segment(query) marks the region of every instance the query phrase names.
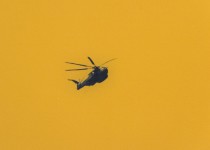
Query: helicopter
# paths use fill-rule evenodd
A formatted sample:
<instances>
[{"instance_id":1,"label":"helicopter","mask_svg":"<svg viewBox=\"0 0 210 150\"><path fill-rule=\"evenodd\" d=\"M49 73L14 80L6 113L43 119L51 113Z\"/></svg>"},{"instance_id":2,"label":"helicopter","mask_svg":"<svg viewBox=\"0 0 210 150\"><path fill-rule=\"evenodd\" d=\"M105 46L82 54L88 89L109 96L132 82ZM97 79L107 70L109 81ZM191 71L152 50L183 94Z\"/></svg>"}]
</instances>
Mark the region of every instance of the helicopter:
<instances>
[{"instance_id":1,"label":"helicopter","mask_svg":"<svg viewBox=\"0 0 210 150\"><path fill-rule=\"evenodd\" d=\"M82 82L76 80L70 79L67 80L74 82L77 86L77 90L78 90L84 87L85 86L92 86L96 84L96 83L100 83L107 79L108 77L108 69L107 67L103 67L103 65L107 63L116 59L116 58L109 60L103 63L102 65L98 66L96 65L90 57L87 57L91 63L92 65L93 66L82 64L71 62L67 62L65 63L75 65L79 66L82 66L86 68L73 69L69 69L65 71L78 71L92 69L92 70L88 75L88 76L85 80L81 81Z\"/></svg>"}]
</instances>

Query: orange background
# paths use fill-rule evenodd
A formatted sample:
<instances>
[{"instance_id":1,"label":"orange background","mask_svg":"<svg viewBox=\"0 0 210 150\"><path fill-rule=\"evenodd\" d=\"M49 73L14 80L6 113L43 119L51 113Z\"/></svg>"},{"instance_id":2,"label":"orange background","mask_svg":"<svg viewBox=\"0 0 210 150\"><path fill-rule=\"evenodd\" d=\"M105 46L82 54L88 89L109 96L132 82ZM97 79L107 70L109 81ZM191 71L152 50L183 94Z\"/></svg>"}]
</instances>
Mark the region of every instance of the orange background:
<instances>
[{"instance_id":1,"label":"orange background","mask_svg":"<svg viewBox=\"0 0 210 150\"><path fill-rule=\"evenodd\" d=\"M210 144L210 49L210 0L178 0L174 1L134 0L109 0L103 1L91 0L87 1L83 0L72 1L66 0L38 0L34 1L22 0L6 0L0 2L0 70L0 150L7 150L210 150ZM117 56L118 59L108 64L109 70L109 78L103 83L77 91L75 85L67 80L68 78L79 79L86 77L88 71L74 72L65 72L64 70L76 67L63 63L67 61L90 64L86 56L91 56L97 65Z\"/></svg>"}]
</instances>

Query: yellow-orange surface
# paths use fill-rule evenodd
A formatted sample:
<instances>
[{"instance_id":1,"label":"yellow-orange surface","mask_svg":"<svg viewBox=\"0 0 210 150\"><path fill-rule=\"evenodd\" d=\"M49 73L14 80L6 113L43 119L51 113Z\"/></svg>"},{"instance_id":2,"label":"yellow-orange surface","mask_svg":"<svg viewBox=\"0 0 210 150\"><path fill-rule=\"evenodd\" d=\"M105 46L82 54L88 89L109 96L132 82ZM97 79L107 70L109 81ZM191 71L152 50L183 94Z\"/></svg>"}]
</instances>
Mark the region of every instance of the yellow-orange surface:
<instances>
[{"instance_id":1,"label":"yellow-orange surface","mask_svg":"<svg viewBox=\"0 0 210 150\"><path fill-rule=\"evenodd\" d=\"M58 0L1 0L0 5L0 150L210 150L210 0L177 0L171 1L161 0L157 1L153 0ZM77 91L75 85L67 80L68 78L83 79L87 76L88 71L74 72L67 72L63 70L77 67L63 63L67 61L90 64L86 56L92 57L96 64L100 64L112 58L119 58L108 64L109 72L109 78L103 83Z\"/></svg>"}]
</instances>

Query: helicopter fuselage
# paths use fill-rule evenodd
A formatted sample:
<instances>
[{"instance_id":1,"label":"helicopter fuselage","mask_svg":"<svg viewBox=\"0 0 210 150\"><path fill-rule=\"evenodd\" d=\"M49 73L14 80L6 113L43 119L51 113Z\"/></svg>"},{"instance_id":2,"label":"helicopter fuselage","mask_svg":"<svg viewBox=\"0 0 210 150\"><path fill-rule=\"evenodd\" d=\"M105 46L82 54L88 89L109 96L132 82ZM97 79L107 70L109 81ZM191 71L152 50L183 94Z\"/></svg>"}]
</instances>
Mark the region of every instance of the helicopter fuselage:
<instances>
[{"instance_id":1,"label":"helicopter fuselage","mask_svg":"<svg viewBox=\"0 0 210 150\"><path fill-rule=\"evenodd\" d=\"M88 74L88 78L83 81L78 83L77 86L77 88L78 90L85 86L91 86L97 83L101 83L102 82L106 79L107 79L108 75L108 69L105 67L95 67L93 71L92 71Z\"/></svg>"},{"instance_id":2,"label":"helicopter fuselage","mask_svg":"<svg viewBox=\"0 0 210 150\"><path fill-rule=\"evenodd\" d=\"M107 79L108 77L108 71L107 67L103 67L102 65L104 65L109 62L114 60L116 59L111 59L102 64L98 66L96 65L90 57L88 57L89 61L91 62L92 66L84 64L77 63L71 62L66 62L66 63L79 66L83 66L84 68L73 69L69 69L65 71L76 71L92 69L93 70L89 73L87 78L83 81L80 81L82 82L72 79L67 79L70 81L74 82L77 86L77 90L78 90L84 87L85 86L92 86L96 84L96 83L100 83Z\"/></svg>"}]
</instances>

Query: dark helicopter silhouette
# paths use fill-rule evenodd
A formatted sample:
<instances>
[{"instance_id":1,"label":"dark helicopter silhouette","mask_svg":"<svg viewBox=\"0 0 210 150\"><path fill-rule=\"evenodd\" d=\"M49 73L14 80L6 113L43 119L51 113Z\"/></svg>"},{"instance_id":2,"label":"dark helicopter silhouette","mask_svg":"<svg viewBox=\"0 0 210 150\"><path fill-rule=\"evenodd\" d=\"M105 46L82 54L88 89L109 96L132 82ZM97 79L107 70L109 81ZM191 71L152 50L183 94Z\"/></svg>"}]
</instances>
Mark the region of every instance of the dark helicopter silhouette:
<instances>
[{"instance_id":1,"label":"dark helicopter silhouette","mask_svg":"<svg viewBox=\"0 0 210 150\"><path fill-rule=\"evenodd\" d=\"M67 62L65 63L76 65L85 67L86 68L74 69L69 69L65 71L75 71L84 70L93 69L88 75L87 79L83 80L85 81L80 82L72 79L67 79L70 81L74 82L77 86L77 90L78 90L85 86L93 86L94 84L103 82L106 78L107 80L108 75L108 71L107 67L103 67L101 66L111 61L115 60L116 59L112 59L108 61L107 61L101 65L100 66L96 66L92 59L89 56L88 58L92 64L94 66L92 66L81 64L71 62Z\"/></svg>"}]
</instances>

